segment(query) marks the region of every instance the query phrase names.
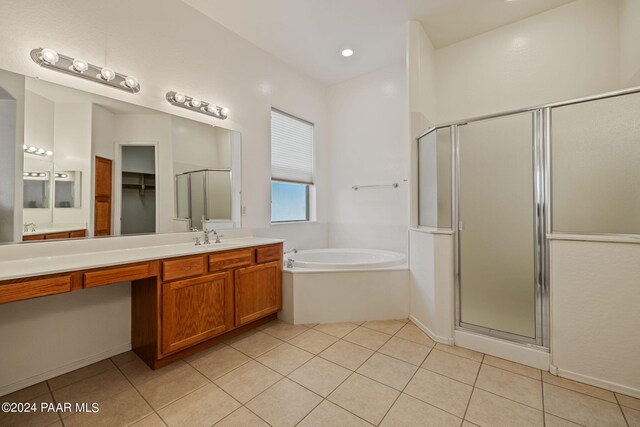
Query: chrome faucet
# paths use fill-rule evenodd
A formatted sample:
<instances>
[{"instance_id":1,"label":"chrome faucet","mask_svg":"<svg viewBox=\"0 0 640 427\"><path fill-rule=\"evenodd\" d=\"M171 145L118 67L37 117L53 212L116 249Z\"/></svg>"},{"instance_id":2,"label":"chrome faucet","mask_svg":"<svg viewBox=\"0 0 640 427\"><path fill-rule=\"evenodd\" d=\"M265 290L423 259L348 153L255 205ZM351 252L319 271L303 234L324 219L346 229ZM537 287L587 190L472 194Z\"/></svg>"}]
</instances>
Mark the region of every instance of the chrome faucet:
<instances>
[{"instance_id":1,"label":"chrome faucet","mask_svg":"<svg viewBox=\"0 0 640 427\"><path fill-rule=\"evenodd\" d=\"M291 248L293 249L290 249L286 251L284 251L283 255L288 255L286 254L293 253L295 254L299 251L295 248Z\"/></svg>"},{"instance_id":2,"label":"chrome faucet","mask_svg":"<svg viewBox=\"0 0 640 427\"><path fill-rule=\"evenodd\" d=\"M217 244L221 243L221 242L220 238L225 236L224 235L218 234L216 230L214 229L206 230L205 228L204 233L204 244L206 245L211 244L209 236L209 234L213 234L215 237L214 243Z\"/></svg>"},{"instance_id":3,"label":"chrome faucet","mask_svg":"<svg viewBox=\"0 0 640 427\"><path fill-rule=\"evenodd\" d=\"M23 226L23 232L35 232L36 230L36 224L32 222L30 223L24 223ZM30 230L29 228L30 226Z\"/></svg>"},{"instance_id":4,"label":"chrome faucet","mask_svg":"<svg viewBox=\"0 0 640 427\"><path fill-rule=\"evenodd\" d=\"M195 240L195 245L198 246L202 245L200 236L197 235L192 239ZM191 227L190 230L191 232L195 233L199 232L198 228L196 227Z\"/></svg>"}]
</instances>

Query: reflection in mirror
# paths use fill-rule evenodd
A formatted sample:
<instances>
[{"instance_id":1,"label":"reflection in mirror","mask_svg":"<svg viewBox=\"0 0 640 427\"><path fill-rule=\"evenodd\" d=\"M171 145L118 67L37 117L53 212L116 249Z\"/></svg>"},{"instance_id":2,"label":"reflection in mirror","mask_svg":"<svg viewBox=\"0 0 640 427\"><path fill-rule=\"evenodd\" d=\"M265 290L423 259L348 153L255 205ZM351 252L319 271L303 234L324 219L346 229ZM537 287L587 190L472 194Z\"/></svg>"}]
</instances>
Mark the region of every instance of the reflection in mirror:
<instances>
[{"instance_id":1,"label":"reflection in mirror","mask_svg":"<svg viewBox=\"0 0 640 427\"><path fill-rule=\"evenodd\" d=\"M80 187L82 172L80 171L56 171L54 175L54 180L55 208L81 208L81 193L80 195L81 185Z\"/></svg>"},{"instance_id":2,"label":"reflection in mirror","mask_svg":"<svg viewBox=\"0 0 640 427\"><path fill-rule=\"evenodd\" d=\"M15 101L5 104L14 110L2 117L15 124L16 147L22 156L15 168L29 174L19 180L11 176L16 192L24 194L23 205L15 207L13 214L25 224L29 223L28 232L17 230L2 234L2 242L83 236L112 236L145 233L184 232L195 226L203 228L202 218L214 228L239 227L241 223L240 136L237 132L86 92L0 70L0 101L5 90ZM199 189L190 183L189 174L201 171Z\"/></svg>"}]
</instances>

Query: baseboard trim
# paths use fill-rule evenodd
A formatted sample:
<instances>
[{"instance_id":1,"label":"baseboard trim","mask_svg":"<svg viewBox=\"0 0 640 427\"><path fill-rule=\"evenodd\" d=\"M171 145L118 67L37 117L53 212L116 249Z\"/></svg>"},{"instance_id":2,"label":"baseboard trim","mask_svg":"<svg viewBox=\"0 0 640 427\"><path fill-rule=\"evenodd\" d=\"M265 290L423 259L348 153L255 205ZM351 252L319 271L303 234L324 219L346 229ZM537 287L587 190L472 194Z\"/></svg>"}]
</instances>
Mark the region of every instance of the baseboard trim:
<instances>
[{"instance_id":1,"label":"baseboard trim","mask_svg":"<svg viewBox=\"0 0 640 427\"><path fill-rule=\"evenodd\" d=\"M69 372L89 365L127 351L131 350L132 346L130 342L113 348L100 353L50 370L18 381L10 384L0 386L0 396L3 396L13 392Z\"/></svg>"},{"instance_id":2,"label":"baseboard trim","mask_svg":"<svg viewBox=\"0 0 640 427\"><path fill-rule=\"evenodd\" d=\"M493 356L508 360L543 370L548 372L550 365L550 354L544 351L516 344L510 342L465 331L455 330L454 335L456 345L484 353Z\"/></svg>"},{"instance_id":3,"label":"baseboard trim","mask_svg":"<svg viewBox=\"0 0 640 427\"><path fill-rule=\"evenodd\" d=\"M580 382L598 387L637 398L640 398L640 389L627 386L613 382L566 370L556 367L554 367L556 371L556 376L562 377Z\"/></svg>"},{"instance_id":4,"label":"baseboard trim","mask_svg":"<svg viewBox=\"0 0 640 427\"><path fill-rule=\"evenodd\" d=\"M440 336L432 332L425 324L420 321L414 316L410 314L409 318L414 324L430 337L433 341L449 345L454 345L454 339L452 338Z\"/></svg>"}]
</instances>

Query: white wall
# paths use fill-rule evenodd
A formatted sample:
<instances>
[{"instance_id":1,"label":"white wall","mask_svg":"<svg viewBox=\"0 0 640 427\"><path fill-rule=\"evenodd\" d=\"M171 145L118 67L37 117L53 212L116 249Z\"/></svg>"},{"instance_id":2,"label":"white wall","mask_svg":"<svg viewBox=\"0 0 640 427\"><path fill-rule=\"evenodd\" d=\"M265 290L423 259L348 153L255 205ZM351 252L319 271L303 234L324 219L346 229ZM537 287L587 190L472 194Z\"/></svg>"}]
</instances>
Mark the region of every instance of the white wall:
<instances>
[{"instance_id":1,"label":"white wall","mask_svg":"<svg viewBox=\"0 0 640 427\"><path fill-rule=\"evenodd\" d=\"M81 103L55 103L54 134L54 165L56 171L81 171L81 182L75 184L81 186L81 206L77 208L53 208L53 223L71 223L88 224L93 199L91 195L91 167L92 109L91 104Z\"/></svg>"},{"instance_id":2,"label":"white wall","mask_svg":"<svg viewBox=\"0 0 640 427\"><path fill-rule=\"evenodd\" d=\"M636 0L619 0L619 25L620 47L620 77L621 85L630 87L635 86L640 86L640 50L638 47L640 44L640 13L640 2Z\"/></svg>"},{"instance_id":3,"label":"white wall","mask_svg":"<svg viewBox=\"0 0 640 427\"><path fill-rule=\"evenodd\" d=\"M553 240L551 244L551 273L552 363L561 375L635 396L640 398L640 317L637 312L640 305L640 245L636 244Z\"/></svg>"},{"instance_id":4,"label":"white wall","mask_svg":"<svg viewBox=\"0 0 640 427\"><path fill-rule=\"evenodd\" d=\"M592 0L580 0L446 47L436 51L437 85L437 122L441 123L524 107L609 91L619 88L618 10L616 1Z\"/></svg>"},{"instance_id":5,"label":"white wall","mask_svg":"<svg viewBox=\"0 0 640 427\"><path fill-rule=\"evenodd\" d=\"M331 198L329 214L330 227L329 244L333 247L359 247L385 249L403 252L407 250L408 203L407 166L409 162L409 148L406 143L407 105L405 68L403 64L396 64L328 88L328 96L330 140L330 190ZM387 184L399 182L399 188L382 188L353 190L352 185Z\"/></svg>"},{"instance_id":6,"label":"white wall","mask_svg":"<svg viewBox=\"0 0 640 427\"><path fill-rule=\"evenodd\" d=\"M322 85L263 51L178 0L116 0L107 3L67 0L51 2L13 0L2 2L2 15L11 17L0 25L0 68L189 118L230 128L242 132L242 192L245 211L243 227L268 230L270 223L270 111L272 106L315 123L318 221L326 223L328 198L327 167L326 92ZM117 287L104 287L101 303L92 304L92 291L69 295L0 306L0 342L16 344L11 352L3 352L1 386L8 387L37 374L52 375L73 363L83 364L90 360L123 351L130 343L129 300L127 289L121 296ZM38 67L29 57L30 49L46 45L70 56L80 56L92 63L111 67L119 72L136 76L141 84L141 92L135 95ZM230 108L229 120L220 121L171 106L163 98L169 90L177 90ZM314 242L326 240L326 227L311 224L297 234ZM167 27L167 16L176 26L184 25L185 31L175 31ZM160 168L170 166L161 151ZM55 331L47 334L40 331L43 324ZM50 352L51 348L67 348L64 353ZM39 357L44 348L50 353L47 359ZM22 169L21 163L15 174L20 177ZM22 199L21 189L17 199Z\"/></svg>"}]
</instances>

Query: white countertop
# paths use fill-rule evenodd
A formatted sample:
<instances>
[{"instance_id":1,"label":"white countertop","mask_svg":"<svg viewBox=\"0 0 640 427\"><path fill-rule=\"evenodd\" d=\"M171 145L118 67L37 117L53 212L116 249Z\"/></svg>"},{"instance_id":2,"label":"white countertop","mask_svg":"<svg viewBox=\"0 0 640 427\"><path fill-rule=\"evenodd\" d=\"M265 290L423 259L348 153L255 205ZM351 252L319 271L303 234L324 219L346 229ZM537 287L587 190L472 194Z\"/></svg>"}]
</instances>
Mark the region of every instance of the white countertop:
<instances>
[{"instance_id":1,"label":"white countertop","mask_svg":"<svg viewBox=\"0 0 640 427\"><path fill-rule=\"evenodd\" d=\"M85 230L87 227L78 226L74 227L68 226L70 227L44 228L38 228L34 231L23 232L23 236L26 236L44 234L57 233L74 231L79 230Z\"/></svg>"},{"instance_id":2,"label":"white countertop","mask_svg":"<svg viewBox=\"0 0 640 427\"><path fill-rule=\"evenodd\" d=\"M42 256L0 262L0 280L6 280L25 277L29 277L96 268L138 262L196 254L228 250L232 249L280 243L284 240L255 237L242 237L225 240L221 243L197 246L193 243L183 243L134 247L123 249L87 252L81 254Z\"/></svg>"}]
</instances>

